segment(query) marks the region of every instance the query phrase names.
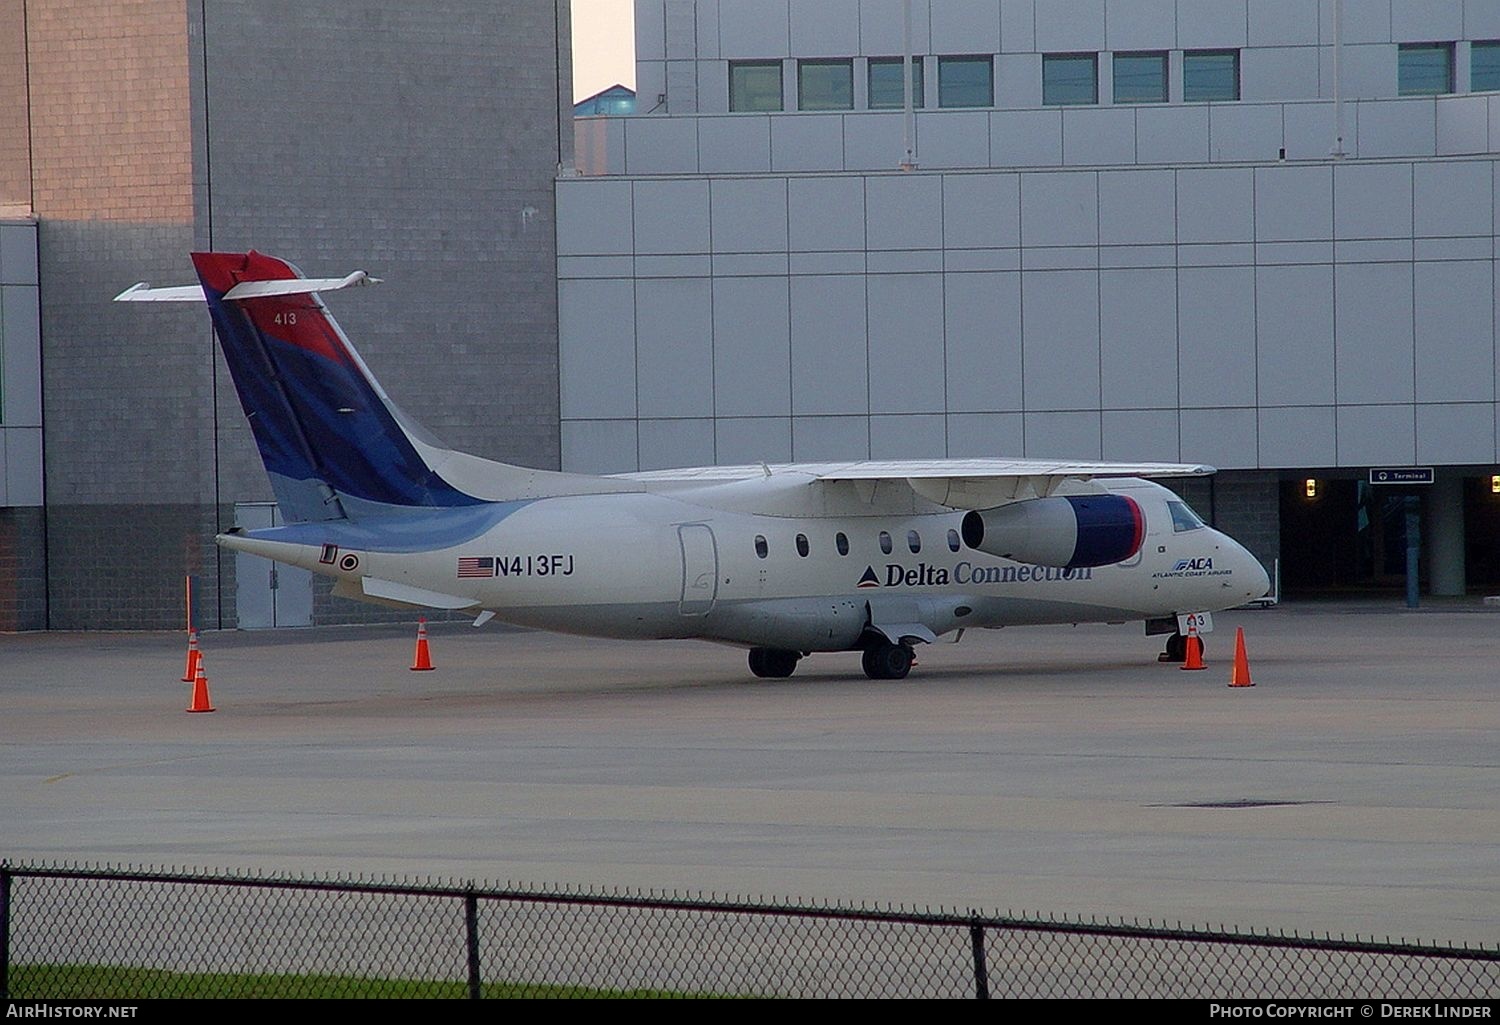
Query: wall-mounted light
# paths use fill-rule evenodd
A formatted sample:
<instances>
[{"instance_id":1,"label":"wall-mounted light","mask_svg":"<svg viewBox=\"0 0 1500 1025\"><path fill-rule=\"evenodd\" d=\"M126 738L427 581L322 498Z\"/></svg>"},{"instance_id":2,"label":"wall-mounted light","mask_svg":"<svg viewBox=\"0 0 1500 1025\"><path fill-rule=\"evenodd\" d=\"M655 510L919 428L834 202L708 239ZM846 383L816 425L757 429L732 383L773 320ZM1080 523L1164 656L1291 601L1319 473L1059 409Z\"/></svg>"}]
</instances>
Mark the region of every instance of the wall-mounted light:
<instances>
[{"instance_id":1,"label":"wall-mounted light","mask_svg":"<svg viewBox=\"0 0 1500 1025\"><path fill-rule=\"evenodd\" d=\"M1307 499L1315 499L1318 494L1318 480L1309 478L1304 481L1304 492Z\"/></svg>"},{"instance_id":2,"label":"wall-mounted light","mask_svg":"<svg viewBox=\"0 0 1500 1025\"><path fill-rule=\"evenodd\" d=\"M1491 491L1495 494L1500 494L1500 474L1496 474L1491 476Z\"/></svg>"}]
</instances>

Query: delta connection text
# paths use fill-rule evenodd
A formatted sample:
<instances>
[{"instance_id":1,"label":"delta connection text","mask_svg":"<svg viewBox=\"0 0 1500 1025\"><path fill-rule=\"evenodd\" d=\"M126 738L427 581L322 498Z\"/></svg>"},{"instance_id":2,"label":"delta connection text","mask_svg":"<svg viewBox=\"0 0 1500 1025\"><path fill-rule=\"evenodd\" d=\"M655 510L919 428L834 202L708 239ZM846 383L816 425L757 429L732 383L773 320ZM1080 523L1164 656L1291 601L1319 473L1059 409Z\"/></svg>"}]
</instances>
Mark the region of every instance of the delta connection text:
<instances>
[{"instance_id":1,"label":"delta connection text","mask_svg":"<svg viewBox=\"0 0 1500 1025\"><path fill-rule=\"evenodd\" d=\"M1297 1019L1301 1018L1318 1019L1434 1019L1441 1018L1464 1019L1491 1019L1493 1007L1487 1004L1366 1002L1326 1004L1316 1003L1215 1003L1209 1005L1209 1017L1231 1019Z\"/></svg>"}]
</instances>

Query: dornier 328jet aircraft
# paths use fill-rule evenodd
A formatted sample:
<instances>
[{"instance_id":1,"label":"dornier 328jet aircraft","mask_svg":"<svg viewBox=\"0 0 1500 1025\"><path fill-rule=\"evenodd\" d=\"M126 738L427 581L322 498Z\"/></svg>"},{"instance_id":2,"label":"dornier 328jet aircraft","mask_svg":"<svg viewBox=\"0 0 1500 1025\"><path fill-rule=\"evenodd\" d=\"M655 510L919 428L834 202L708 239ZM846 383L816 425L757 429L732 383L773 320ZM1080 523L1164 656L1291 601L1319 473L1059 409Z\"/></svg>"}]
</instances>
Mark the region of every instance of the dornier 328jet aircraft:
<instances>
[{"instance_id":1,"label":"dornier 328jet aircraft","mask_svg":"<svg viewBox=\"0 0 1500 1025\"><path fill-rule=\"evenodd\" d=\"M202 287L131 287L118 300L205 302L287 526L218 535L220 545L332 576L339 596L398 607L455 610L551 631L620 638L700 638L749 648L749 669L759 677L787 677L810 652L861 651L867 676L902 679L912 666L914 645L979 626L1145 620L1148 633L1170 634L1167 656L1182 655L1181 616L1232 607L1266 594L1269 579L1258 561L1231 538L1207 526L1172 492L1142 477L1202 476L1215 471L1202 465L989 459L895 461L711 467L599 477L516 467L449 450L397 409L316 294L374 282L360 271L341 279L308 279L287 262L253 252L192 254Z\"/></svg>"}]
</instances>

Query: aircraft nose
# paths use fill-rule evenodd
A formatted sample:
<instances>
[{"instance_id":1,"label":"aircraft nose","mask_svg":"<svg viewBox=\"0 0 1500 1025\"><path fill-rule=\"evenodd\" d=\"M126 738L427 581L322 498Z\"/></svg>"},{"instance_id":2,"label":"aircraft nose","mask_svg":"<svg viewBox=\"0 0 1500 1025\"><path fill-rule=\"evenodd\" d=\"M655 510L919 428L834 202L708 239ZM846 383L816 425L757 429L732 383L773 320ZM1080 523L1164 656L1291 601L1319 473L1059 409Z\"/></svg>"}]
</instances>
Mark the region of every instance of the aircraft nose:
<instances>
[{"instance_id":1,"label":"aircraft nose","mask_svg":"<svg viewBox=\"0 0 1500 1025\"><path fill-rule=\"evenodd\" d=\"M1271 583L1267 572L1260 560L1237 542L1233 542L1238 553L1236 576L1243 572L1248 600L1253 600L1269 594Z\"/></svg>"}]
</instances>

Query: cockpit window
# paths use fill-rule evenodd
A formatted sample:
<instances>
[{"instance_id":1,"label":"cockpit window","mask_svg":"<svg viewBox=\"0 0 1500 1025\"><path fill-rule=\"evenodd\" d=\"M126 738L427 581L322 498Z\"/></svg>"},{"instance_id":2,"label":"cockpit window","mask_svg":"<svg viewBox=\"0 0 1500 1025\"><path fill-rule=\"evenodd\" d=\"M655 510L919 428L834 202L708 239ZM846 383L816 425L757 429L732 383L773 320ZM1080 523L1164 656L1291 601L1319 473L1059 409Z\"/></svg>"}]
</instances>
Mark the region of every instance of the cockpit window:
<instances>
[{"instance_id":1,"label":"cockpit window","mask_svg":"<svg viewBox=\"0 0 1500 1025\"><path fill-rule=\"evenodd\" d=\"M1186 532L1202 528L1206 526L1202 519L1184 502L1176 501L1168 501L1167 507L1171 515L1174 533Z\"/></svg>"}]
</instances>

